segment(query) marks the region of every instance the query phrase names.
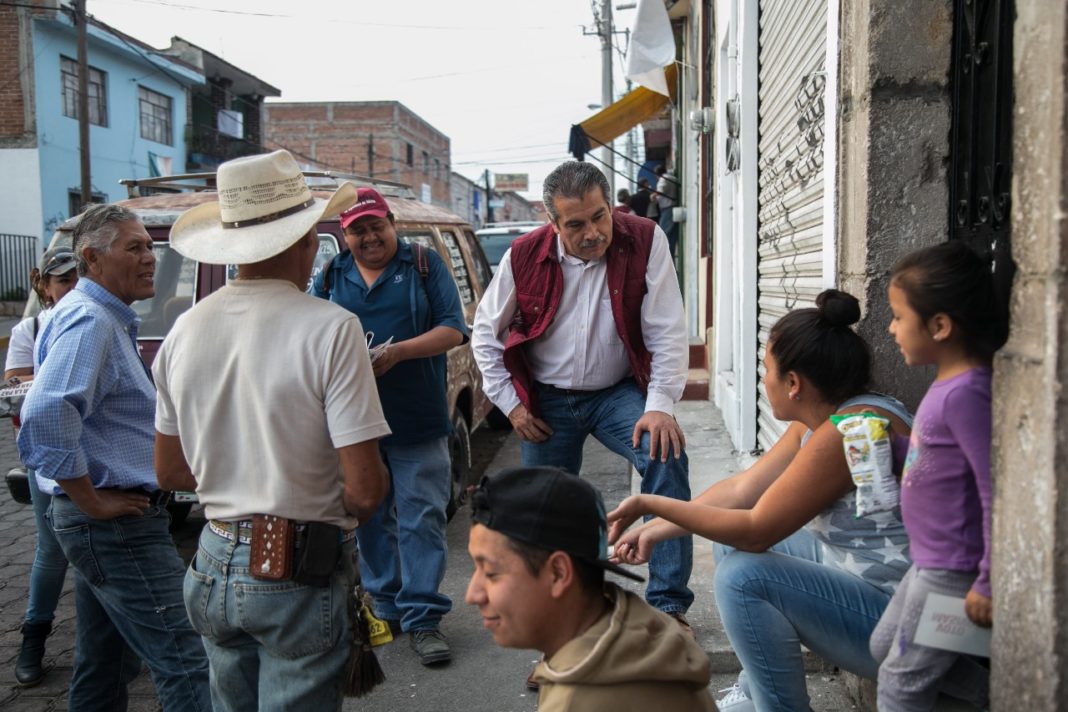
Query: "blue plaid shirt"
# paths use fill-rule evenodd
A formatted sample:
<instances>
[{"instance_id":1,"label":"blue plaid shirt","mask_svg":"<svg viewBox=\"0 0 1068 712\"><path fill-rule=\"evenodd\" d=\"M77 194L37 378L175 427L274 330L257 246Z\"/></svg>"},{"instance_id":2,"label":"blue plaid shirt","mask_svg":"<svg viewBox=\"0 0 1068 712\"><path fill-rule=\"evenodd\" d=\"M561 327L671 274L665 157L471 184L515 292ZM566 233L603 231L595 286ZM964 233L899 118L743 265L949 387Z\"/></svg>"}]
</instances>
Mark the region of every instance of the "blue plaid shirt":
<instances>
[{"instance_id":1,"label":"blue plaid shirt","mask_svg":"<svg viewBox=\"0 0 1068 712\"><path fill-rule=\"evenodd\" d=\"M150 491L158 489L153 463L155 388L139 356L135 339L140 320L132 309L100 285L85 277L55 308L38 337L35 355L38 370L22 411L22 426L17 442L23 464L37 472L40 489L51 494L62 494L62 489L51 480L74 479L88 474L95 488L143 488Z\"/></svg>"}]
</instances>

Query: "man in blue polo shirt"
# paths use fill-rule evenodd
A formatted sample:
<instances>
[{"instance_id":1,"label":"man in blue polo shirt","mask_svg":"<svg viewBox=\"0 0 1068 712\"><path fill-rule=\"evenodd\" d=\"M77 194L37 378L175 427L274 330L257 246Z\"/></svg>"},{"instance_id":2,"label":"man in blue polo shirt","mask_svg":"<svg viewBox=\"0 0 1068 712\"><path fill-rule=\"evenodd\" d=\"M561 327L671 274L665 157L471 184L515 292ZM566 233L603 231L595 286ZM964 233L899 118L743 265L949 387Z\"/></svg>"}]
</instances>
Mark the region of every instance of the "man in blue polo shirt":
<instances>
[{"instance_id":1,"label":"man in blue polo shirt","mask_svg":"<svg viewBox=\"0 0 1068 712\"><path fill-rule=\"evenodd\" d=\"M451 600L439 591L446 567L446 511L450 490L450 464L448 442L451 426L446 395L446 351L468 340L459 294L449 270L435 250L398 242L394 217L382 195L370 188L359 188L356 205L339 215L347 248L316 277L310 293L328 299L357 314L377 353L373 365L383 410L393 434L380 441L381 454L391 473L391 490L372 518L357 529L363 585L374 597L376 614L410 635L410 643L424 665L440 664L452 659L448 643L439 629L440 620L451 608Z\"/></svg>"}]
</instances>

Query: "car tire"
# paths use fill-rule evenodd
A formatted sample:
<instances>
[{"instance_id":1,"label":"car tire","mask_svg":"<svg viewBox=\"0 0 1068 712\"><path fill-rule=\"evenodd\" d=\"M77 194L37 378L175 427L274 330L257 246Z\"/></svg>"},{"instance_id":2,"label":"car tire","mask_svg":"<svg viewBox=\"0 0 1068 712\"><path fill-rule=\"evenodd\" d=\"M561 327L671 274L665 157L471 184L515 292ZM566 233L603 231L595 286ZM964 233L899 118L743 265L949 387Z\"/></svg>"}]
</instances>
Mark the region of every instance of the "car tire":
<instances>
[{"instance_id":1,"label":"car tire","mask_svg":"<svg viewBox=\"0 0 1068 712\"><path fill-rule=\"evenodd\" d=\"M447 520L451 521L456 512L466 501L466 489L469 484L471 469L471 453L470 434L466 419L461 412L456 411L452 417L453 433L449 436L450 468L450 495L446 510Z\"/></svg>"},{"instance_id":2,"label":"car tire","mask_svg":"<svg viewBox=\"0 0 1068 712\"><path fill-rule=\"evenodd\" d=\"M505 413L495 406L486 414L486 422L493 430L510 430L513 426Z\"/></svg>"}]
</instances>

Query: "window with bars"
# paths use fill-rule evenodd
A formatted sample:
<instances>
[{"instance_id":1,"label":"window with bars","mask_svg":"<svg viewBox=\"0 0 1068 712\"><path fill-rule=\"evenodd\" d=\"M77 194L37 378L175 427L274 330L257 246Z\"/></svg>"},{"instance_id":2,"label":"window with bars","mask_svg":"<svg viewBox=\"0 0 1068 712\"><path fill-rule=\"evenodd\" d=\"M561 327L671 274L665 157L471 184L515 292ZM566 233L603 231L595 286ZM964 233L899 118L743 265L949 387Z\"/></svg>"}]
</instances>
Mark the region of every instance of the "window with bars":
<instances>
[{"instance_id":1,"label":"window with bars","mask_svg":"<svg viewBox=\"0 0 1068 712\"><path fill-rule=\"evenodd\" d=\"M141 86L139 90L140 118L140 134L142 138L166 145L172 145L172 98Z\"/></svg>"},{"instance_id":2,"label":"window with bars","mask_svg":"<svg viewBox=\"0 0 1068 712\"><path fill-rule=\"evenodd\" d=\"M106 73L89 65L88 70L88 98L89 120L92 125L107 126ZM63 109L63 116L78 119L78 64L75 60L61 55L61 78Z\"/></svg>"}]
</instances>

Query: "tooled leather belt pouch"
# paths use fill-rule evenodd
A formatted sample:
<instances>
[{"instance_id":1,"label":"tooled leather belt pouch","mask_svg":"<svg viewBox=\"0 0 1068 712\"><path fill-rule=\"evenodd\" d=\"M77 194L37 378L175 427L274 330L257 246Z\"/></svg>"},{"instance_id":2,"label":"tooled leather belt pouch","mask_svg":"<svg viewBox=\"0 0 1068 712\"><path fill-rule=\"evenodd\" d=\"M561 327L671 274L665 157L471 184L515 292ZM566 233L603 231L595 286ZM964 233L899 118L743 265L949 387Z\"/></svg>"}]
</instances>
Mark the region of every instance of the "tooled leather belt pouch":
<instances>
[{"instance_id":1,"label":"tooled leather belt pouch","mask_svg":"<svg viewBox=\"0 0 1068 712\"><path fill-rule=\"evenodd\" d=\"M273 515L255 514L253 518L249 574L255 579L274 581L288 580L292 577L296 526L291 520Z\"/></svg>"}]
</instances>

